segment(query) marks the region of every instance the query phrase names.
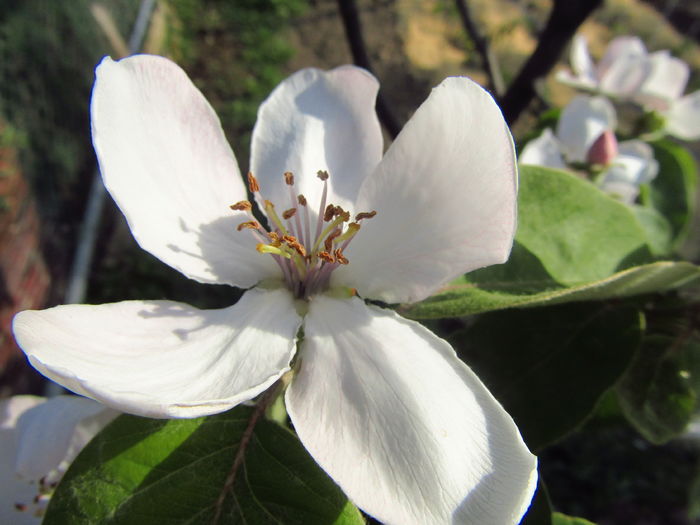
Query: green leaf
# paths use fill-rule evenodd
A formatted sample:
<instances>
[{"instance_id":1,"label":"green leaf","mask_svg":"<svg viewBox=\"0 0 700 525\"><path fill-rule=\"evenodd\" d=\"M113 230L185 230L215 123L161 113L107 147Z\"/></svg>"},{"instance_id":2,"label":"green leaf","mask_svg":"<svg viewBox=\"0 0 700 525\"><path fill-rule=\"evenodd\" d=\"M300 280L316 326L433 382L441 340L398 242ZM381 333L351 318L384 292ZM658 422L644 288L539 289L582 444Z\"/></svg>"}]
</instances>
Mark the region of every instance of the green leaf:
<instances>
[{"instance_id":1,"label":"green leaf","mask_svg":"<svg viewBox=\"0 0 700 525\"><path fill-rule=\"evenodd\" d=\"M479 282L472 281L474 273L454 281L443 290L421 302L401 307L399 311L405 316L417 319L456 317L502 309L530 307L575 302L620 298L665 291L687 285L697 280L700 276L700 267L686 262L661 261L624 270L604 279L566 288L558 285L547 279L528 281L523 286L523 281L488 281L479 276Z\"/></svg>"},{"instance_id":2,"label":"green leaf","mask_svg":"<svg viewBox=\"0 0 700 525\"><path fill-rule=\"evenodd\" d=\"M596 525L590 521L583 518L574 517L568 516L558 512L554 512L552 515L552 525Z\"/></svg>"},{"instance_id":3,"label":"green leaf","mask_svg":"<svg viewBox=\"0 0 700 525\"><path fill-rule=\"evenodd\" d=\"M562 284L574 285L605 278L620 270L636 264L651 261L646 234L629 207L604 193L588 182L568 172L524 165L520 170L519 211L518 215L519 225L515 239L539 260L546 272L556 281Z\"/></svg>"},{"instance_id":4,"label":"green leaf","mask_svg":"<svg viewBox=\"0 0 700 525\"><path fill-rule=\"evenodd\" d=\"M690 151L679 145L665 139L653 143L654 155L659 164L659 172L657 176L650 184L650 205L660 212L669 222L671 226L676 247L684 240L689 228L695 209L695 198L697 183L697 166Z\"/></svg>"},{"instance_id":5,"label":"green leaf","mask_svg":"<svg viewBox=\"0 0 700 525\"><path fill-rule=\"evenodd\" d=\"M491 313L479 317L468 328L458 331L448 338L464 361L474 370L514 419L530 449L536 451L573 431L591 414L600 398L618 379L628 366L640 342L642 331L642 317L635 309L628 307L613 308L597 303L585 303L549 308Z\"/></svg>"},{"instance_id":6,"label":"green leaf","mask_svg":"<svg viewBox=\"0 0 700 525\"><path fill-rule=\"evenodd\" d=\"M662 444L678 436L684 432L696 409L697 389L697 382L700 375L700 342L687 331L681 331L673 336L656 334L645 337L638 353L630 367L616 387L620 408L632 425L648 440L657 444Z\"/></svg>"},{"instance_id":7,"label":"green leaf","mask_svg":"<svg viewBox=\"0 0 700 525\"><path fill-rule=\"evenodd\" d=\"M650 207L645 207L633 205L632 209L640 224L646 232L648 241L651 251L654 256L662 257L670 255L673 250L673 233L672 228L668 220L656 210Z\"/></svg>"},{"instance_id":8,"label":"green leaf","mask_svg":"<svg viewBox=\"0 0 700 525\"><path fill-rule=\"evenodd\" d=\"M224 414L189 420L154 420L125 415L119 417L92 441L72 464L51 500L44 524L92 524L213 523L218 508L221 512L219 524L263 523L359 525L365 523L360 513L317 465L293 434L275 423L261 420L256 424L231 490L224 489L252 412L251 408L240 406Z\"/></svg>"}]
</instances>

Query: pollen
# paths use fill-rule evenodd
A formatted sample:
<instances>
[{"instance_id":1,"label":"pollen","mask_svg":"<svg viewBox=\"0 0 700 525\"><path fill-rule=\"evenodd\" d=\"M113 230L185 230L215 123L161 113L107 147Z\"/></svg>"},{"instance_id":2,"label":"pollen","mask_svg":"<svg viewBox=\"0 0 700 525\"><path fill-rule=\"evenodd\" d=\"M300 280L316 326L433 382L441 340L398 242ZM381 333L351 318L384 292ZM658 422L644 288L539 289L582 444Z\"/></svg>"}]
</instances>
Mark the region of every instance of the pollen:
<instances>
[{"instance_id":1,"label":"pollen","mask_svg":"<svg viewBox=\"0 0 700 525\"><path fill-rule=\"evenodd\" d=\"M249 189L251 193L256 193L260 191L260 188L257 180L252 173L253 172L248 172L247 177Z\"/></svg>"},{"instance_id":2,"label":"pollen","mask_svg":"<svg viewBox=\"0 0 700 525\"><path fill-rule=\"evenodd\" d=\"M305 196L295 191L295 175L288 171L283 174L283 182L289 189L288 203L276 203L288 206L279 216L274 203L262 198L260 186L252 172L247 175L249 190L256 195L257 202L262 203L262 210L267 217L269 225L266 229L254 217L251 202L245 200L230 206L232 210L246 212L251 219L236 226L238 231L249 230L256 240L256 249L259 253L271 256L280 267L285 283L297 298L304 300L328 288L332 271L351 262L343 253L360 229L360 221L373 218L377 212L373 211L356 213L354 221L350 221L351 213L338 205L327 202L329 174L327 170L319 170L316 174L323 186L320 201L317 206L310 206Z\"/></svg>"},{"instance_id":3,"label":"pollen","mask_svg":"<svg viewBox=\"0 0 700 525\"><path fill-rule=\"evenodd\" d=\"M244 200L236 203L229 207L233 210L250 212L252 210L252 206L250 202L246 200Z\"/></svg>"},{"instance_id":4,"label":"pollen","mask_svg":"<svg viewBox=\"0 0 700 525\"><path fill-rule=\"evenodd\" d=\"M261 229L261 224L254 220L250 220L252 221L247 221L242 223L237 226L237 230L240 231L244 229L248 229L259 230Z\"/></svg>"}]
</instances>

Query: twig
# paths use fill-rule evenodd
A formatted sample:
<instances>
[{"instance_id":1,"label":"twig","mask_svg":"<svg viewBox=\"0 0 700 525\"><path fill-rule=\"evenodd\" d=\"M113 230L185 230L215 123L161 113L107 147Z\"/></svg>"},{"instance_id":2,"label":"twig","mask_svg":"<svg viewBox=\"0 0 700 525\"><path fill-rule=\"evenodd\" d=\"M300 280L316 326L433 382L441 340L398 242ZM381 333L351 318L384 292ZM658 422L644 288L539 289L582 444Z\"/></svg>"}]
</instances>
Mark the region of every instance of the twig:
<instances>
[{"instance_id":1,"label":"twig","mask_svg":"<svg viewBox=\"0 0 700 525\"><path fill-rule=\"evenodd\" d=\"M580 26L593 11L602 4L602 0L555 0L548 22L539 39L538 45L507 90L501 101L501 107L505 117L510 125L517 120L521 113L528 105L535 95L535 84L536 80L547 75L557 62L571 38Z\"/></svg>"},{"instance_id":2,"label":"twig","mask_svg":"<svg viewBox=\"0 0 700 525\"><path fill-rule=\"evenodd\" d=\"M355 64L371 72L373 72L363 38L361 25L356 5L355 0L338 0L338 5L346 36L353 58ZM376 108L378 118L393 139L397 136L401 128L398 122L381 92L379 92L377 97Z\"/></svg>"},{"instance_id":3,"label":"twig","mask_svg":"<svg viewBox=\"0 0 700 525\"><path fill-rule=\"evenodd\" d=\"M220 519L224 501L228 493L233 487L237 473L244 460L249 443L252 438L254 430L260 418L265 412L270 404L276 397L280 391L283 385L282 380L278 380L263 394L257 402L255 408L251 414L238 446L232 467L216 502L216 511L211 525L216 525Z\"/></svg>"},{"instance_id":4,"label":"twig","mask_svg":"<svg viewBox=\"0 0 700 525\"><path fill-rule=\"evenodd\" d=\"M483 67L488 77L488 87L494 93L497 98L503 95L505 88L503 77L496 57L492 50L486 37L483 36L475 24L469 6L465 0L455 0L455 4L465 31L474 44L475 48L481 59Z\"/></svg>"}]
</instances>

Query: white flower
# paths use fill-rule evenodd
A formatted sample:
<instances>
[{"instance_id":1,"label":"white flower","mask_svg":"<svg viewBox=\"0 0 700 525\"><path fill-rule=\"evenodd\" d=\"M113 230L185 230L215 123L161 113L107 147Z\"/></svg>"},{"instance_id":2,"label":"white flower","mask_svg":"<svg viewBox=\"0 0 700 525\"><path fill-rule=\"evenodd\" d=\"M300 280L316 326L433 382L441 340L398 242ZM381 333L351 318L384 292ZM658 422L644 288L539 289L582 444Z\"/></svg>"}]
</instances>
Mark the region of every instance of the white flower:
<instances>
[{"instance_id":1,"label":"white flower","mask_svg":"<svg viewBox=\"0 0 700 525\"><path fill-rule=\"evenodd\" d=\"M685 62L670 55L669 51L663 50L649 54L642 41L638 37L624 36L616 38L610 43L604 56L598 64L594 65L589 53L585 37L577 35L572 42L570 58L573 74L568 71L558 71L557 80L577 88L604 94L620 100L631 100L642 104L646 109L656 111L664 118L664 131L683 140L700 140L700 90L683 96L689 76L689 67Z\"/></svg>"},{"instance_id":2,"label":"white flower","mask_svg":"<svg viewBox=\"0 0 700 525\"><path fill-rule=\"evenodd\" d=\"M665 121L664 128L667 133L684 140L700 140L700 90L684 96L689 74L689 68L687 63L670 55L669 51L663 50L648 55L649 72L635 95L635 100L642 104L648 109L656 111L661 114Z\"/></svg>"},{"instance_id":3,"label":"white flower","mask_svg":"<svg viewBox=\"0 0 700 525\"><path fill-rule=\"evenodd\" d=\"M557 72L557 80L577 88L591 91L626 100L636 94L647 75L649 67L646 48L641 40L637 37L625 36L618 37L611 41L603 57L598 64L594 64L589 52L586 38L577 34L573 39L570 51L571 72L565 70Z\"/></svg>"},{"instance_id":4,"label":"white flower","mask_svg":"<svg viewBox=\"0 0 700 525\"><path fill-rule=\"evenodd\" d=\"M15 396L0 401L0 523L16 525L38 525L41 521L52 492L72 461L93 436L119 413L91 400L75 396L60 396L49 399L32 396Z\"/></svg>"},{"instance_id":5,"label":"white flower","mask_svg":"<svg viewBox=\"0 0 700 525\"><path fill-rule=\"evenodd\" d=\"M460 523L516 523L525 512L536 485L536 458L527 450L512 419L444 340L392 311L364 302L361 296L391 303L419 301L462 272L507 260L515 230L517 176L512 138L497 106L486 92L465 78L449 78L435 88L382 158L382 136L374 109L378 82L364 70L347 66L327 72L306 68L282 82L261 106L253 134L250 185L269 222L269 232L252 221L240 172L213 110L179 67L160 57L138 56L114 62L107 57L98 68L91 109L94 143L105 185L121 209L139 245L193 280L251 288L234 307L207 311L168 301L131 301L100 306L70 305L18 314L13 322L17 340L36 369L70 389L127 412L154 417L193 417L224 411L259 394L292 368L295 374L286 392L286 406L297 433L311 454L357 505L383 522L405 524Z\"/></svg>"},{"instance_id":6,"label":"white flower","mask_svg":"<svg viewBox=\"0 0 700 525\"><path fill-rule=\"evenodd\" d=\"M565 170L570 163L576 166L585 163L604 167L597 183L602 190L615 196L627 204L633 203L639 192L639 186L650 182L658 173L658 164L649 145L639 140L624 141L618 144L614 134L617 118L612 104L605 97L578 96L564 108L558 122L556 136L547 128L538 138L529 142L522 150L519 161L522 164L539 165Z\"/></svg>"}]
</instances>

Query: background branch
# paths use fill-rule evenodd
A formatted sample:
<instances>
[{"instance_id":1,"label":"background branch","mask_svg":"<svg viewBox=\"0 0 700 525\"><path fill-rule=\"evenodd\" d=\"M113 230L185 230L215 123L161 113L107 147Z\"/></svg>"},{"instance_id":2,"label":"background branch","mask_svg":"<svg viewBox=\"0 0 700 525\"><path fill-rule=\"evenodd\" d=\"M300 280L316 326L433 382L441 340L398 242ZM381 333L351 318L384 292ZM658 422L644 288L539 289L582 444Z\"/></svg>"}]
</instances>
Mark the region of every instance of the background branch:
<instances>
[{"instance_id":1,"label":"background branch","mask_svg":"<svg viewBox=\"0 0 700 525\"><path fill-rule=\"evenodd\" d=\"M480 56L483 66L488 78L488 87L497 98L503 95L505 88L503 77L496 57L492 50L486 37L483 36L475 24L466 0L455 0L455 4L465 31L473 43L477 52Z\"/></svg>"},{"instance_id":2,"label":"background branch","mask_svg":"<svg viewBox=\"0 0 700 525\"><path fill-rule=\"evenodd\" d=\"M568 43L580 26L592 12L602 4L602 0L555 0L552 11L535 50L506 91L500 102L501 108L508 123L512 125L535 96L535 84L536 80L547 75L557 62Z\"/></svg>"},{"instance_id":3,"label":"background branch","mask_svg":"<svg viewBox=\"0 0 700 525\"><path fill-rule=\"evenodd\" d=\"M373 72L362 35L362 30L355 0L338 0L338 5L347 40L352 54L354 63L359 66L371 72ZM378 118L389 134L393 139L397 136L401 128L400 124L394 115L380 90L377 97L376 107Z\"/></svg>"}]
</instances>

